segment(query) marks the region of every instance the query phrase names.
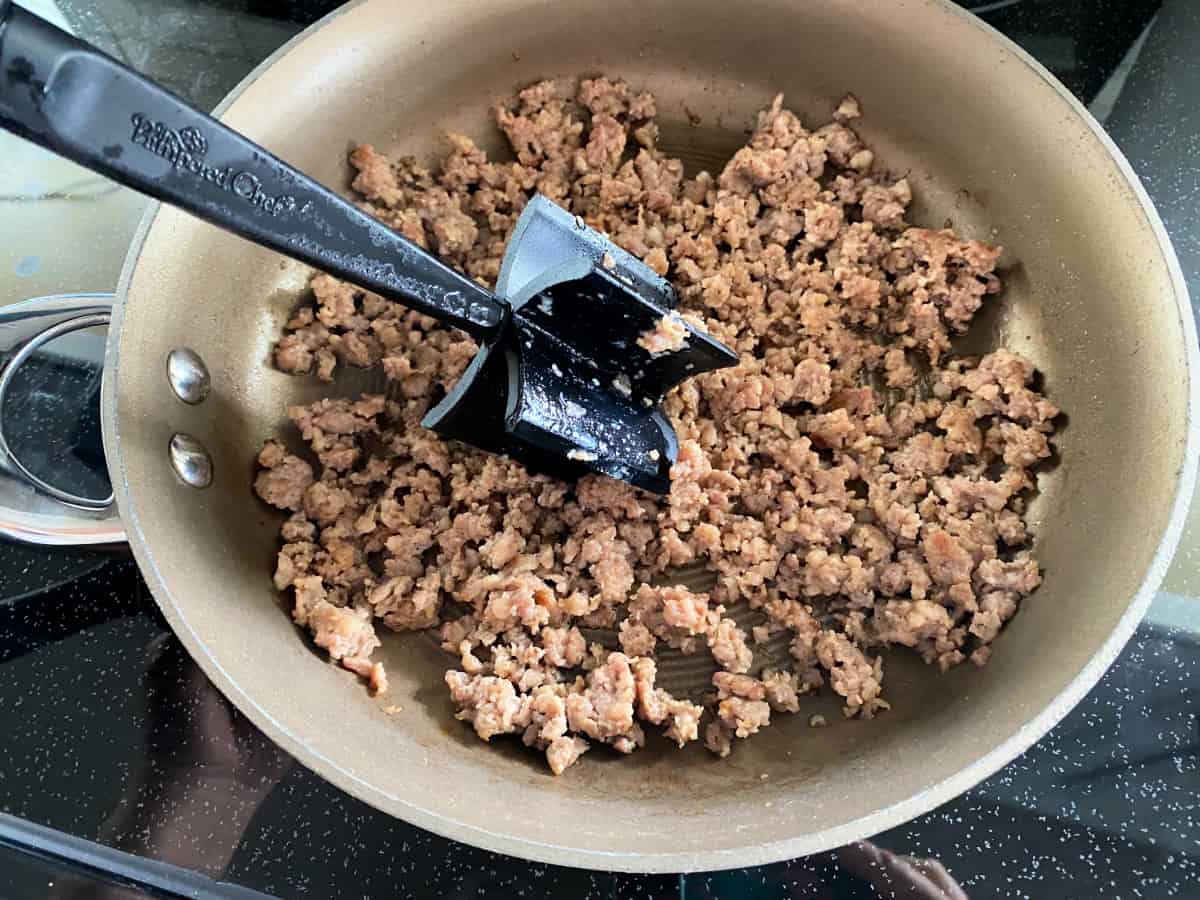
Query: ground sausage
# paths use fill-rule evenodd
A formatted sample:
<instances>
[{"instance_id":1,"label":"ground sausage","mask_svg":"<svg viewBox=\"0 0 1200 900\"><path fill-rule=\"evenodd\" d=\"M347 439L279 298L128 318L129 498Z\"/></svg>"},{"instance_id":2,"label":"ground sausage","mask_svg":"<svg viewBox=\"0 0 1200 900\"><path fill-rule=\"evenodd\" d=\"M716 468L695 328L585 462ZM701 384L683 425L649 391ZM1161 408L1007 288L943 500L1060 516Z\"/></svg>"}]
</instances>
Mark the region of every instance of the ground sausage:
<instances>
[{"instance_id":1,"label":"ground sausage","mask_svg":"<svg viewBox=\"0 0 1200 900\"><path fill-rule=\"evenodd\" d=\"M1056 406L1038 391L1033 363L1002 347L980 357L955 356L952 340L1000 289L1001 248L948 229L926 229L908 220L914 185L891 176L854 129L864 110L847 96L824 127L811 128L777 98L759 114L748 139L720 171L692 175L658 147L654 98L620 81L595 76L575 85L537 82L493 110L514 159L494 159L465 135L448 136L449 153L433 168L362 145L349 155L363 208L471 278L494 285L509 234L533 192L543 193L673 282L679 307L636 338L651 353L678 349L691 323L737 351L738 365L690 379L664 397L663 409L680 439L667 497L652 496L595 474L569 485L422 430L421 417L461 375L477 351L474 340L390 300L319 273L286 325L272 357L281 370L331 380L341 367L373 367L389 382L387 393L321 401L287 411L298 445L269 439L259 455L254 488L263 501L287 513L273 581L292 596L292 615L334 659L383 690L373 620L398 631L434 628L455 666L445 676L452 704L483 740L510 733L540 752L557 775L597 744L625 754L642 746L649 726L681 745L699 739L719 755L826 687L842 700L845 714L867 718L886 709L881 649L904 647L941 668L988 661L1002 628L1042 579L1023 512L1039 466L1052 459ZM702 704L659 687L656 660L668 649L711 654L719 670ZM759 672L756 657L782 632L790 650L788 665ZM679 583L680 566L703 568L713 587L701 594Z\"/></svg>"}]
</instances>

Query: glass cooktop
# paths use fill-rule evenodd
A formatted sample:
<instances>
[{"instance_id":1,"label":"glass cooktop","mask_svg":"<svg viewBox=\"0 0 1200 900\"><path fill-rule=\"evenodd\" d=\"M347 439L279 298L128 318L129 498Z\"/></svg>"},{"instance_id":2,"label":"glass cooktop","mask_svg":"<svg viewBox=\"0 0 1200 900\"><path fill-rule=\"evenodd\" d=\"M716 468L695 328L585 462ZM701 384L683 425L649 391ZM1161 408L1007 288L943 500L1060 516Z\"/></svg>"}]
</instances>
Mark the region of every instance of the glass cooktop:
<instances>
[{"instance_id":1,"label":"glass cooktop","mask_svg":"<svg viewBox=\"0 0 1200 900\"><path fill-rule=\"evenodd\" d=\"M643 877L530 864L456 844L378 813L311 774L263 737L213 689L168 629L131 560L122 552L63 551L0 543L0 897L117 898L153 897L497 898L1065 898L1200 897L1200 590L1193 528L1144 624L1096 689L1051 733L995 776L938 810L857 846L775 865L717 873ZM962 3L1014 38L1056 73L1107 125L1147 183L1177 245L1195 297L1200 295L1200 233L1194 211L1200 183L1200 8L1188 0L978 0ZM335 4L322 0L25 0L28 6L209 108L264 56ZM143 200L0 134L0 307L42 294L112 291ZM39 362L13 388L23 457L86 493L105 490L93 423L101 339L83 334L73 352Z\"/></svg>"}]
</instances>

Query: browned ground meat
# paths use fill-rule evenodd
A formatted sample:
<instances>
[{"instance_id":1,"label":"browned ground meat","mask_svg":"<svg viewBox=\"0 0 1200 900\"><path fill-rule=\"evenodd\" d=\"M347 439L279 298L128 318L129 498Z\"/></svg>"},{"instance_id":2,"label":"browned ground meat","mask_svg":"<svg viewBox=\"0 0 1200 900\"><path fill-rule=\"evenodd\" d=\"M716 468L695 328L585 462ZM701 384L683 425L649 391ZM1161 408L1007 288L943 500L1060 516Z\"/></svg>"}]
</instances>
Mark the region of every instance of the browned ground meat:
<instances>
[{"instance_id":1,"label":"browned ground meat","mask_svg":"<svg viewBox=\"0 0 1200 900\"><path fill-rule=\"evenodd\" d=\"M998 633L1041 579L1022 517L1037 465L1049 457L1056 407L1036 391L1032 364L1004 348L977 359L953 356L951 340L1002 285L995 271L1001 248L906 222L912 187L887 175L850 125L862 112L852 96L836 107L832 123L811 131L778 100L760 114L750 139L719 173L685 177L683 164L657 150L654 99L623 84L596 77L568 91L545 81L494 110L516 160L492 161L465 136L450 136L450 153L434 170L360 146L350 156L364 208L481 282L495 281L508 234L531 194L540 191L673 280L685 316L740 353L739 366L690 379L664 402L681 442L669 496L660 498L598 476L568 485L466 447L444 443L416 424L477 349L471 340L401 306L320 274L274 350L277 367L329 380L339 365L378 366L391 384L387 398L333 399L288 411L309 452L303 459L272 439L262 449L255 489L266 502L287 511L274 583L294 592L294 616L333 657L383 691L387 680L368 658L376 645L373 618L394 630L433 628L455 663L446 676L452 702L483 739L510 733L543 752L556 775L597 742L627 754L643 744L647 724L681 745L700 737L719 755L826 686L843 700L846 715L869 717L885 709L881 648L907 646L944 670L968 658L982 666ZM656 685L655 652L664 644L686 653L710 653L719 668L708 693L679 698ZM780 631L790 635L791 666L764 670L754 652ZM674 346L683 330L671 317L640 338L651 349ZM713 587L697 594L673 575L682 566L706 569Z\"/></svg>"},{"instance_id":2,"label":"browned ground meat","mask_svg":"<svg viewBox=\"0 0 1200 900\"><path fill-rule=\"evenodd\" d=\"M671 314L663 317L657 321L654 328L650 329L638 337L637 343L652 354L659 354L678 350L686 346L688 333L685 324L679 316Z\"/></svg>"}]
</instances>

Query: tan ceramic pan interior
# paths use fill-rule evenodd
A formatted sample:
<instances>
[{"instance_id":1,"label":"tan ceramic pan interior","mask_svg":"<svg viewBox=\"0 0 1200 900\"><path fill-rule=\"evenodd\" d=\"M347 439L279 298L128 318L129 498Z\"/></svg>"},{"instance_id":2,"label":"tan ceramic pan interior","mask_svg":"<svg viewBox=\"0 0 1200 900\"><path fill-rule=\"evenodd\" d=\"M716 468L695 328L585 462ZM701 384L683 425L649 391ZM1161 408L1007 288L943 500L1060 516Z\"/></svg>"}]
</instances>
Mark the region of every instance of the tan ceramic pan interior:
<instances>
[{"instance_id":1,"label":"tan ceramic pan interior","mask_svg":"<svg viewBox=\"0 0 1200 900\"><path fill-rule=\"evenodd\" d=\"M106 438L120 505L137 558L173 627L215 683L260 726L305 764L376 807L455 839L513 854L572 865L648 872L752 865L820 850L882 830L941 803L995 770L1039 737L1094 683L1133 629L1173 549L1179 524L1178 487L1190 485L1192 336L1185 291L1160 225L1126 165L1075 102L1022 52L967 16L932 0L875 3L834 0L534 2L530 0L425 3L366 0L309 31L256 72L223 107L225 120L328 184L347 185L346 151L353 141L433 158L446 130L460 130L499 150L486 113L490 102L539 77L601 72L622 76L658 94L665 145L693 165L715 167L741 142L754 112L780 91L810 122L822 123L843 91L855 91L867 112L862 128L883 159L915 183L917 221L937 225L948 219L970 234L1004 243L1008 290L971 339L980 345L1001 343L1031 355L1069 420L1057 442L1062 459L1033 508L1046 582L999 640L993 662L983 672L966 665L942 678L900 653L888 656L886 689L895 709L872 722L840 721L823 730L788 716L720 762L696 746L682 753L656 742L629 759L594 751L561 779L513 747L486 746L452 716L440 678L447 661L423 637L387 637L382 652L402 714L388 717L352 676L327 664L290 623L270 585L277 519L251 495L252 459L264 438L282 429L286 404L318 397L318 385L271 371L268 352L306 277L300 267L168 209L151 214L125 271L124 298L110 344ZM213 396L197 408L172 398L163 372L167 351L184 345L199 352L213 371ZM175 430L200 437L215 457L215 484L202 493L183 486L168 468L167 443Z\"/></svg>"}]
</instances>

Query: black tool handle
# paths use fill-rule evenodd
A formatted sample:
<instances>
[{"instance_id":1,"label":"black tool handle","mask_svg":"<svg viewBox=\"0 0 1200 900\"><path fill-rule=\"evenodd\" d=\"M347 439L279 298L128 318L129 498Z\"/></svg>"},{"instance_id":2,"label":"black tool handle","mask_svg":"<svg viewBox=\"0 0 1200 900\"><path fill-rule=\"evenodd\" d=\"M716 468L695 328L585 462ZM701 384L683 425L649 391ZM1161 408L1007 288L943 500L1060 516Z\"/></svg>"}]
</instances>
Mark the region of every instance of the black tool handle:
<instances>
[{"instance_id":1,"label":"black tool handle","mask_svg":"<svg viewBox=\"0 0 1200 900\"><path fill-rule=\"evenodd\" d=\"M509 306L476 283L450 269L428 253L260 147L115 60L6 0L0 0L0 125L75 162L262 245L405 304L487 341L498 334L506 321Z\"/></svg>"}]
</instances>

